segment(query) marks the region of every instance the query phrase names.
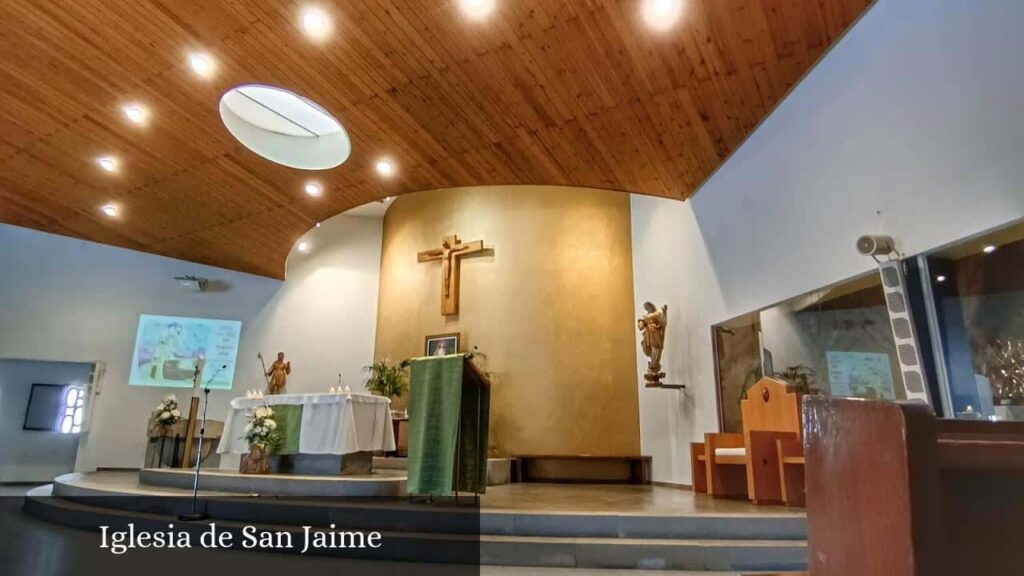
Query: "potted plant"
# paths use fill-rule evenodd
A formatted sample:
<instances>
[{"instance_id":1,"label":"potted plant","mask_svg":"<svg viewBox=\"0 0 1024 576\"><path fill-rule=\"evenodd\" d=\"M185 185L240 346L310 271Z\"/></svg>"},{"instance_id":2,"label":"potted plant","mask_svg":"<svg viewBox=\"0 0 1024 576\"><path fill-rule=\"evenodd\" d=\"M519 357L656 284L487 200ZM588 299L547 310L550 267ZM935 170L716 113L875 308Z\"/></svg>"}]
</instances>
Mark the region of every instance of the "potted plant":
<instances>
[{"instance_id":1,"label":"potted plant","mask_svg":"<svg viewBox=\"0 0 1024 576\"><path fill-rule=\"evenodd\" d=\"M788 366L784 371L775 373L774 376L791 384L796 392L806 395L815 395L820 394L820 390L815 386L815 372L810 367L803 365Z\"/></svg>"},{"instance_id":2,"label":"potted plant","mask_svg":"<svg viewBox=\"0 0 1024 576\"><path fill-rule=\"evenodd\" d=\"M274 447L280 440L280 436L278 432L273 410L268 405L257 408L248 414L250 421L246 424L244 438L249 442L250 452L242 458L240 473L248 474L266 474L269 470L268 457L270 449Z\"/></svg>"},{"instance_id":3,"label":"potted plant","mask_svg":"<svg viewBox=\"0 0 1024 576\"><path fill-rule=\"evenodd\" d=\"M154 421L155 425L160 427L161 431L161 436L166 437L170 435L170 427L181 420L181 414L175 394L170 394L163 399L157 406L153 413Z\"/></svg>"},{"instance_id":4,"label":"potted plant","mask_svg":"<svg viewBox=\"0 0 1024 576\"><path fill-rule=\"evenodd\" d=\"M370 392L393 400L401 397L408 391L408 384L405 369L401 366L392 365L385 359L363 368L369 375L365 385Z\"/></svg>"}]
</instances>

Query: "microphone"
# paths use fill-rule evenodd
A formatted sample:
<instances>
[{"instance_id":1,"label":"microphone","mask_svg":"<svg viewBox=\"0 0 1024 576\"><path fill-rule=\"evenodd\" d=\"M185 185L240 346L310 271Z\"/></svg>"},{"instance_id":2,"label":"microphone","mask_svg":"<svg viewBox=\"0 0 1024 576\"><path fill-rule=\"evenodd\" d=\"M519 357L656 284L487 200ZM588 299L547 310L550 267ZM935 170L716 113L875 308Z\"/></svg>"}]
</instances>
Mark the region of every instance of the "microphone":
<instances>
[{"instance_id":1,"label":"microphone","mask_svg":"<svg viewBox=\"0 0 1024 576\"><path fill-rule=\"evenodd\" d=\"M224 364L216 370L207 381L204 387L204 392L208 394L210 391L210 385L216 377L220 375L221 372L227 368L227 364Z\"/></svg>"},{"instance_id":2,"label":"microphone","mask_svg":"<svg viewBox=\"0 0 1024 576\"><path fill-rule=\"evenodd\" d=\"M202 373L205 366L205 359L203 355L200 355L197 359L193 376L193 397L197 397L202 380Z\"/></svg>"}]
</instances>

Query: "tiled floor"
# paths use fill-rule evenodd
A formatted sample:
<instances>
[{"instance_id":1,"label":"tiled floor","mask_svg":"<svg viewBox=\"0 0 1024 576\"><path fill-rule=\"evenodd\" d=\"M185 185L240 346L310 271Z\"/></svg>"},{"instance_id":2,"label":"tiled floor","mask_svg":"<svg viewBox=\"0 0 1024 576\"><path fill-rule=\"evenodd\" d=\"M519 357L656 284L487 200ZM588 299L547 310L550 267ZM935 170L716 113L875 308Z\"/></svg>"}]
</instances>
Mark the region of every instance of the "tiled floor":
<instances>
[{"instance_id":1,"label":"tiled floor","mask_svg":"<svg viewBox=\"0 0 1024 576\"><path fill-rule=\"evenodd\" d=\"M482 510L495 511L613 514L681 516L698 515L784 515L803 516L802 510L782 507L756 506L746 501L718 500L683 489L658 486L590 485L554 484L510 484L489 488L482 500Z\"/></svg>"},{"instance_id":2,"label":"tiled floor","mask_svg":"<svg viewBox=\"0 0 1024 576\"><path fill-rule=\"evenodd\" d=\"M0 485L0 497L15 496L24 496L28 491L34 487L34 485L22 485Z\"/></svg>"}]
</instances>

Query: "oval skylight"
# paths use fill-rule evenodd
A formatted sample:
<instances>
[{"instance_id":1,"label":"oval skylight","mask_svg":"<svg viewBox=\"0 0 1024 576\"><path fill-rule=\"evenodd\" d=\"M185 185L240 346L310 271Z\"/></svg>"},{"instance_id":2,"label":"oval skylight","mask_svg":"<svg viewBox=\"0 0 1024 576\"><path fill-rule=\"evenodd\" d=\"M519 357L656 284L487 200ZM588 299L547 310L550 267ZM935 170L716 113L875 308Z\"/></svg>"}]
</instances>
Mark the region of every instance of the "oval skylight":
<instances>
[{"instance_id":1,"label":"oval skylight","mask_svg":"<svg viewBox=\"0 0 1024 576\"><path fill-rule=\"evenodd\" d=\"M341 123L313 101L289 91L271 86L253 84L236 87L225 93L220 102L220 114L223 122L231 134L250 150L271 161L295 168L314 170L333 168L343 163L351 152L350 140Z\"/></svg>"}]
</instances>

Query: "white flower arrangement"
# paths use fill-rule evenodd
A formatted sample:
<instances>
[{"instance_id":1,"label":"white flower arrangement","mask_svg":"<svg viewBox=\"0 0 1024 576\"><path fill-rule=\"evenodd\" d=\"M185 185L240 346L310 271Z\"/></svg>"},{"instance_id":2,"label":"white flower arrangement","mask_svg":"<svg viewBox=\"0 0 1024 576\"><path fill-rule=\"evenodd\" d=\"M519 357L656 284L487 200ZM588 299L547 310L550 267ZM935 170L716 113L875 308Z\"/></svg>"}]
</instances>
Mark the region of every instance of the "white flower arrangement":
<instances>
[{"instance_id":1,"label":"white flower arrangement","mask_svg":"<svg viewBox=\"0 0 1024 576\"><path fill-rule=\"evenodd\" d=\"M158 425L165 426L169 426L174 424L181 420L181 413L178 406L178 402L174 394L170 394L163 399L156 407L154 414L155 420Z\"/></svg>"},{"instance_id":2,"label":"white flower arrangement","mask_svg":"<svg viewBox=\"0 0 1024 576\"><path fill-rule=\"evenodd\" d=\"M275 444L280 440L280 436L278 432L273 410L267 406L261 406L248 413L249 420L245 427L245 431L244 438L248 441L250 445L255 445L264 449Z\"/></svg>"}]
</instances>

